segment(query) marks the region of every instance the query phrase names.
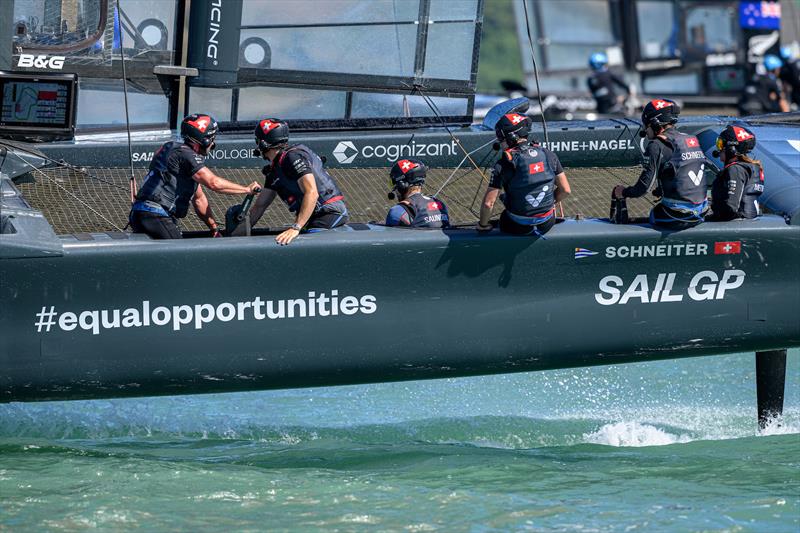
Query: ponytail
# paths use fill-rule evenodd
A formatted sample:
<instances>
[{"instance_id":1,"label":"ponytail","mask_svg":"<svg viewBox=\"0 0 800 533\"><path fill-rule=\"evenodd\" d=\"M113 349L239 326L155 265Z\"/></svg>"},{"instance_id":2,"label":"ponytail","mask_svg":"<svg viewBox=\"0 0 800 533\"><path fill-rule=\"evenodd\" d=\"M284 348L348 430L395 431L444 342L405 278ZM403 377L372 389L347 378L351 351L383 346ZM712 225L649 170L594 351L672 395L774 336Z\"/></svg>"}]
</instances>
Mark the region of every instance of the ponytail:
<instances>
[{"instance_id":1,"label":"ponytail","mask_svg":"<svg viewBox=\"0 0 800 533\"><path fill-rule=\"evenodd\" d=\"M755 160L744 154L740 154L736 157L743 162L755 165L759 167L759 169L763 171L763 168L760 160Z\"/></svg>"}]
</instances>

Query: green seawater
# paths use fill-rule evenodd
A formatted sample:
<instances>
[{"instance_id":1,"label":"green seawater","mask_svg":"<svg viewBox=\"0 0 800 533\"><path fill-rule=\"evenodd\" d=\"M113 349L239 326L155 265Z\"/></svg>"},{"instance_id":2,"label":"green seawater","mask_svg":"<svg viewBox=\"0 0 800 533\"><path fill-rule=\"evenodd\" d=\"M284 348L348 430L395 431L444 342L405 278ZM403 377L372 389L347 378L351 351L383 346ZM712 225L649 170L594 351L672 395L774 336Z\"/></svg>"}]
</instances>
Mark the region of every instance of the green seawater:
<instances>
[{"instance_id":1,"label":"green seawater","mask_svg":"<svg viewBox=\"0 0 800 533\"><path fill-rule=\"evenodd\" d=\"M759 434L756 426L754 355L745 354L535 373L373 385L218 395L75 402L0 405L0 530L23 531L98 529L108 531L519 531L721 531L800 532L800 350L789 353L785 414L782 421Z\"/></svg>"}]
</instances>

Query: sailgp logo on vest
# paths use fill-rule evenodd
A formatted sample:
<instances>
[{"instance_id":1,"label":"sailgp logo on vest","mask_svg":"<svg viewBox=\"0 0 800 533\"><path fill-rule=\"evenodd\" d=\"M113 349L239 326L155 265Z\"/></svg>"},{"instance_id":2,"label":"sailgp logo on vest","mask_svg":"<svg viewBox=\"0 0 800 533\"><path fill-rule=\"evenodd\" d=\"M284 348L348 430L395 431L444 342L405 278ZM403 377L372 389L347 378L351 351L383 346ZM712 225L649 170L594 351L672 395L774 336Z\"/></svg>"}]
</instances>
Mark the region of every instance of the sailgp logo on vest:
<instances>
[{"instance_id":1,"label":"sailgp logo on vest","mask_svg":"<svg viewBox=\"0 0 800 533\"><path fill-rule=\"evenodd\" d=\"M704 164L701 164L700 170L696 171L688 171L688 174L692 182L695 186L699 186L704 176Z\"/></svg>"},{"instance_id":2,"label":"sailgp logo on vest","mask_svg":"<svg viewBox=\"0 0 800 533\"><path fill-rule=\"evenodd\" d=\"M212 59L215 66L218 65L218 45L219 47L218 35L220 31L221 15L222 0L211 0L211 8L209 16L209 37L207 43L207 58Z\"/></svg>"},{"instance_id":3,"label":"sailgp logo on vest","mask_svg":"<svg viewBox=\"0 0 800 533\"><path fill-rule=\"evenodd\" d=\"M407 144L386 144L364 145L359 149L353 141L340 141L333 150L333 155L340 164L351 164L359 154L362 158L380 158L389 161L396 161L402 157L456 156L456 142L452 140L444 143L419 143L412 140Z\"/></svg>"},{"instance_id":4,"label":"sailgp logo on vest","mask_svg":"<svg viewBox=\"0 0 800 533\"><path fill-rule=\"evenodd\" d=\"M533 207L538 207L546 196L546 192L549 190L549 186L545 185L542 189L540 193L534 198L530 192L525 198L528 203Z\"/></svg>"}]
</instances>

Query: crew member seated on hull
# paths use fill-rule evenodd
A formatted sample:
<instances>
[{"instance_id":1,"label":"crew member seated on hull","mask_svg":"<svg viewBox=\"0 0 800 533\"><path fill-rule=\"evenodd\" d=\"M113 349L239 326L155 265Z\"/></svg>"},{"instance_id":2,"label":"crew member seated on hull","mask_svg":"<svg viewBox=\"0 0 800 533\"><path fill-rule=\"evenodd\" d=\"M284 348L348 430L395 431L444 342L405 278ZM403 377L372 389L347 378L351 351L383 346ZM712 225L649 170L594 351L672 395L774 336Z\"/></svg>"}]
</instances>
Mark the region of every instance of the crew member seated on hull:
<instances>
[{"instance_id":1,"label":"crew member seated on hull","mask_svg":"<svg viewBox=\"0 0 800 533\"><path fill-rule=\"evenodd\" d=\"M755 148L756 138L752 132L740 126L727 126L721 133L716 142L717 151L714 152L715 157L719 157L725 165L712 184L711 201L712 215L706 219L716 221L727 221L739 218L752 219L760 215L759 197L764 192L764 173L760 162L745 155Z\"/></svg>"},{"instance_id":2,"label":"crew member seated on hull","mask_svg":"<svg viewBox=\"0 0 800 533\"><path fill-rule=\"evenodd\" d=\"M762 75L755 75L746 85L738 103L738 109L741 116L768 113L789 112L789 106L784 97L779 78L783 65L781 60L777 55L769 54L764 57L763 64L766 73Z\"/></svg>"},{"instance_id":3,"label":"crew member seated on hull","mask_svg":"<svg viewBox=\"0 0 800 533\"><path fill-rule=\"evenodd\" d=\"M691 227L702 223L708 209L706 181L704 175L706 158L697 138L674 130L681 109L675 102L665 99L654 99L645 106L642 114L643 134L650 140L645 149L645 158L642 171L636 184L632 186L617 185L613 190L612 197L618 199L642 197L655 187L652 194L660 198L650 212L649 220L652 225L675 230Z\"/></svg>"},{"instance_id":4,"label":"crew member seated on hull","mask_svg":"<svg viewBox=\"0 0 800 533\"><path fill-rule=\"evenodd\" d=\"M275 240L279 245L288 245L303 231L312 232L330 229L346 224L349 220L344 198L334 180L324 168L321 158L307 146L301 144L289 145L289 125L279 119L269 118L260 121L255 130L255 137L257 148L264 159L270 162L262 171L265 177L264 188L254 202L251 213L252 224L255 225L276 196L280 197L296 217L295 223L288 229L277 236Z\"/></svg>"},{"instance_id":5,"label":"crew member seated on hull","mask_svg":"<svg viewBox=\"0 0 800 533\"><path fill-rule=\"evenodd\" d=\"M181 126L182 142L171 141L166 143L155 153L149 167L149 171L132 207L129 219L134 233L144 233L155 239L178 239L183 237L175 220L186 217L191 202L197 214L209 228L213 237L221 236L202 185L216 192L233 195L253 193L261 188L256 181L245 187L219 177L205 166L205 155L213 148L218 130L217 122L209 115L193 114L183 120Z\"/></svg>"},{"instance_id":6,"label":"crew member seated on hull","mask_svg":"<svg viewBox=\"0 0 800 533\"><path fill-rule=\"evenodd\" d=\"M542 235L551 229L555 222L555 203L561 201L572 191L558 157L552 152L542 147L534 140L528 141L532 121L525 115L510 113L500 118L495 127L495 132L503 152L492 172L489 184L482 203L477 230L482 231L491 231L490 216L502 188L505 194L503 201L506 208L501 215L499 226L502 232L518 235Z\"/></svg>"},{"instance_id":7,"label":"crew member seated on hull","mask_svg":"<svg viewBox=\"0 0 800 533\"><path fill-rule=\"evenodd\" d=\"M780 79L784 84L787 93L789 93L786 99L800 109L800 57L796 57L792 49L785 45L781 50L781 55L783 62L780 73Z\"/></svg>"},{"instance_id":8,"label":"crew member seated on hull","mask_svg":"<svg viewBox=\"0 0 800 533\"><path fill-rule=\"evenodd\" d=\"M608 59L605 53L595 53L590 56L589 65L593 72L587 80L588 87L596 102L596 109L599 114L621 114L623 111L622 105L627 95L630 95L631 91L628 85L617 75L607 69ZM622 89L625 94L618 94L617 89Z\"/></svg>"},{"instance_id":9,"label":"crew member seated on hull","mask_svg":"<svg viewBox=\"0 0 800 533\"><path fill-rule=\"evenodd\" d=\"M399 202L389 210L385 222L387 226L395 226L417 228L446 228L450 225L448 211L444 203L437 198L423 195L422 188L425 182L427 168L421 161L414 159L404 159L395 163L390 170L390 179L393 187L389 195L390 200L395 198L395 190L399 195Z\"/></svg>"}]
</instances>

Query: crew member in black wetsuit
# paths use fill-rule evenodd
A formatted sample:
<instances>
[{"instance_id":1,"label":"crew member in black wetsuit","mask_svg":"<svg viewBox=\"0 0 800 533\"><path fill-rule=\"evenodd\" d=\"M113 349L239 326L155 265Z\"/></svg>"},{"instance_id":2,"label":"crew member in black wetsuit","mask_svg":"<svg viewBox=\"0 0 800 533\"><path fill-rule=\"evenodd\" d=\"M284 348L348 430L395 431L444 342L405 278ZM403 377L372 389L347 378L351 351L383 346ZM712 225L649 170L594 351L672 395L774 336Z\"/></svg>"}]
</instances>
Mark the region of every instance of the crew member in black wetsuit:
<instances>
[{"instance_id":1,"label":"crew member in black wetsuit","mask_svg":"<svg viewBox=\"0 0 800 533\"><path fill-rule=\"evenodd\" d=\"M395 163L390 170L390 177L393 188L389 198L394 198L394 190L400 195L399 202L389 210L385 222L387 226L394 226L418 228L449 228L449 215L445 204L437 198L423 195L422 190L425 181L427 169L423 163L416 159L404 159Z\"/></svg>"},{"instance_id":2,"label":"crew member in black wetsuit","mask_svg":"<svg viewBox=\"0 0 800 533\"><path fill-rule=\"evenodd\" d=\"M739 112L742 116L767 113L789 112L789 108L780 85L779 78L783 64L779 56L769 54L764 57L763 64L766 74L756 74L746 85L738 104Z\"/></svg>"},{"instance_id":3,"label":"crew member in black wetsuit","mask_svg":"<svg viewBox=\"0 0 800 533\"><path fill-rule=\"evenodd\" d=\"M747 154L755 148L756 139L753 133L744 127L736 126L727 126L721 133L716 141L717 150L714 155L719 157L725 165L724 169L719 173L712 185L711 205L713 213L707 220L726 221L739 218L752 219L760 215L759 196L764 192L764 173L759 161L751 159Z\"/></svg>"},{"instance_id":4,"label":"crew member in black wetsuit","mask_svg":"<svg viewBox=\"0 0 800 533\"><path fill-rule=\"evenodd\" d=\"M623 79L607 69L608 59L605 53L595 53L590 56L589 65L592 68L593 72L587 80L588 87L596 102L597 113L604 114L622 113L622 104L626 97L618 93L617 88L622 89L626 95L630 95L630 89Z\"/></svg>"},{"instance_id":5,"label":"crew member in black wetsuit","mask_svg":"<svg viewBox=\"0 0 800 533\"><path fill-rule=\"evenodd\" d=\"M185 118L181 125L182 142L171 141L164 144L154 155L144 182L137 195L130 214L130 223L134 233L145 233L156 239L175 239L183 237L175 219L183 218L188 214L189 203L193 204L196 213L210 229L213 237L221 236L201 184L216 192L233 195L253 193L261 187L255 181L246 187L221 178L205 166L205 155L213 148L218 128L216 121L208 115L194 114Z\"/></svg>"},{"instance_id":6,"label":"crew member in black wetsuit","mask_svg":"<svg viewBox=\"0 0 800 533\"><path fill-rule=\"evenodd\" d=\"M642 115L642 122L646 137L651 141L646 146L642 173L634 186L617 185L613 191L614 198L632 198L641 197L655 187L653 194L661 198L650 212L650 224L668 229L682 229L702 223L708 207L706 196L707 188L704 175L705 165L705 156L696 137L678 132L674 128L681 110L675 102L665 99L654 99L645 106Z\"/></svg>"},{"instance_id":7,"label":"crew member in black wetsuit","mask_svg":"<svg viewBox=\"0 0 800 533\"><path fill-rule=\"evenodd\" d=\"M780 72L780 79L784 84L787 89L788 95L786 99L792 102L800 109L800 57L795 57L791 48L785 45L781 50L781 56L783 60L783 65Z\"/></svg>"},{"instance_id":8,"label":"crew member in black wetsuit","mask_svg":"<svg viewBox=\"0 0 800 533\"><path fill-rule=\"evenodd\" d=\"M253 205L251 216L254 226L277 195L281 198L296 217L295 223L288 229L276 237L277 244L287 245L299 235L301 231L312 232L335 228L348 223L348 215L343 195L332 178L325 169L321 158L308 147L301 144L289 145L289 125L279 119L271 118L260 121L255 130L256 144L263 158L271 162L262 171L265 176L265 188L259 195Z\"/></svg>"},{"instance_id":9,"label":"crew member in black wetsuit","mask_svg":"<svg viewBox=\"0 0 800 533\"><path fill-rule=\"evenodd\" d=\"M494 168L481 207L477 230L489 231L492 227L489 221L493 207L502 189L505 193L504 202L506 208L501 215L499 227L502 232L519 235L542 235L551 229L555 222L555 204L571 193L570 186L557 156L549 150L540 146L535 140L529 141L531 121L527 116L511 113L499 118L494 130L504 152Z\"/></svg>"}]
</instances>

